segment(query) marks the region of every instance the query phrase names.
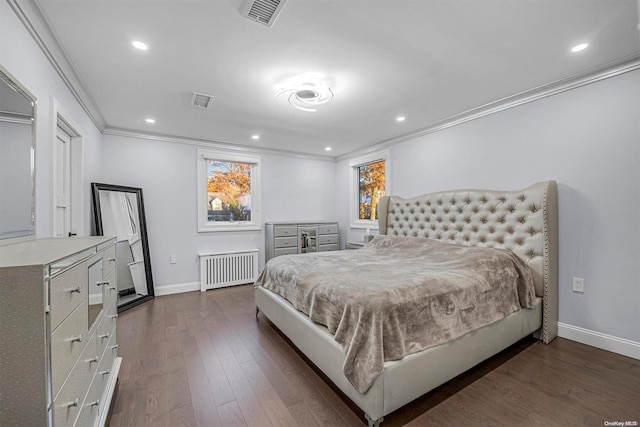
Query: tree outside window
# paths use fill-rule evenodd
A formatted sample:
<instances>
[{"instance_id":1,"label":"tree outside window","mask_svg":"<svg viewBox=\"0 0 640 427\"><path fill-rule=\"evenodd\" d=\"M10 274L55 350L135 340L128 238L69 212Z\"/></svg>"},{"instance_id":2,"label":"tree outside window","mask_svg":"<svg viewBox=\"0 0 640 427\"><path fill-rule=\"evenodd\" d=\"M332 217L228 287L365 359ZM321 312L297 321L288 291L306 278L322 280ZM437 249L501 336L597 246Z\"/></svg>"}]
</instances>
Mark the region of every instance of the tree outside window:
<instances>
[{"instance_id":1,"label":"tree outside window","mask_svg":"<svg viewBox=\"0 0 640 427\"><path fill-rule=\"evenodd\" d=\"M198 232L216 231L261 230L260 205L260 156L239 155L198 149Z\"/></svg>"},{"instance_id":2,"label":"tree outside window","mask_svg":"<svg viewBox=\"0 0 640 427\"><path fill-rule=\"evenodd\" d=\"M378 221L376 209L380 200L390 189L390 166L388 160L389 154L387 150L381 150L359 158L354 159L349 162L352 176L350 190L350 224L352 228L370 228L378 226Z\"/></svg>"},{"instance_id":3,"label":"tree outside window","mask_svg":"<svg viewBox=\"0 0 640 427\"><path fill-rule=\"evenodd\" d=\"M207 218L208 222L221 221L251 221L251 164L227 161L222 161L207 159Z\"/></svg>"},{"instance_id":4,"label":"tree outside window","mask_svg":"<svg viewBox=\"0 0 640 427\"><path fill-rule=\"evenodd\" d=\"M373 221L377 220L376 211L378 202L385 194L385 160L375 162L358 166L358 185L359 189L358 196L358 220L369 220Z\"/></svg>"}]
</instances>

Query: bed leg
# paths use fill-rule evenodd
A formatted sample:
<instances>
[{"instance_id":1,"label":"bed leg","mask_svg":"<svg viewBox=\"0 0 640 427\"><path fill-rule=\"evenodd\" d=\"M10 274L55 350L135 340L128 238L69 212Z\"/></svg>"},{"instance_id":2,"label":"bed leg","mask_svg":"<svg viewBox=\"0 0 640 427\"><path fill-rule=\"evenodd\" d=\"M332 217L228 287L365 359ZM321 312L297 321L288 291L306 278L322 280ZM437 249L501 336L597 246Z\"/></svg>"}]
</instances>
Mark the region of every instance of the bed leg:
<instances>
[{"instance_id":1,"label":"bed leg","mask_svg":"<svg viewBox=\"0 0 640 427\"><path fill-rule=\"evenodd\" d=\"M367 414L365 414L365 418L367 422L368 427L379 427L382 422L384 421L384 417L382 417L376 420L371 419Z\"/></svg>"}]
</instances>

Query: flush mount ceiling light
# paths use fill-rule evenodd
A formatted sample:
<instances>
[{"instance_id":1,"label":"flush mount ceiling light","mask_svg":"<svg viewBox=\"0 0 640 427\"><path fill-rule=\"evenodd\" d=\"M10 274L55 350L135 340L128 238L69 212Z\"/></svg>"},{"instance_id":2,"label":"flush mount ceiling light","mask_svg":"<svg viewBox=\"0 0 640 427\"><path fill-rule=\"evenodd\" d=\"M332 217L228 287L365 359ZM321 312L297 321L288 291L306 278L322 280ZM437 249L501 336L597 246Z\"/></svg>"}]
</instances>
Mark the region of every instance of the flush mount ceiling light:
<instances>
[{"instance_id":1,"label":"flush mount ceiling light","mask_svg":"<svg viewBox=\"0 0 640 427\"><path fill-rule=\"evenodd\" d=\"M275 96L286 95L289 103L296 108L302 111L309 112L316 112L318 105L323 104L333 99L334 94L331 89L327 84L320 82L306 82L291 86L287 86L280 89Z\"/></svg>"}]
</instances>

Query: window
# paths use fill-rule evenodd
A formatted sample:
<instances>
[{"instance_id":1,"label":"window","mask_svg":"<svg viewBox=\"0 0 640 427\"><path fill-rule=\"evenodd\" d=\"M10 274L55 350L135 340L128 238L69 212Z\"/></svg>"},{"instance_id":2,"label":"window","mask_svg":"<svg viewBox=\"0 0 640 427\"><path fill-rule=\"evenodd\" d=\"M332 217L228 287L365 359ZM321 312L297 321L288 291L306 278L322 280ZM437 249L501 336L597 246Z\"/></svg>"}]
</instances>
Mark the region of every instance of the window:
<instances>
[{"instance_id":1,"label":"window","mask_svg":"<svg viewBox=\"0 0 640 427\"><path fill-rule=\"evenodd\" d=\"M350 164L352 172L351 197L351 227L358 228L362 228L377 227L377 223L376 210L378 202L386 193L389 187L389 166L387 161L388 151L378 152L368 156L352 160Z\"/></svg>"},{"instance_id":2,"label":"window","mask_svg":"<svg viewBox=\"0 0 640 427\"><path fill-rule=\"evenodd\" d=\"M198 232L219 231L254 230L261 230L260 205L260 156L239 155L203 150L198 150Z\"/></svg>"}]
</instances>

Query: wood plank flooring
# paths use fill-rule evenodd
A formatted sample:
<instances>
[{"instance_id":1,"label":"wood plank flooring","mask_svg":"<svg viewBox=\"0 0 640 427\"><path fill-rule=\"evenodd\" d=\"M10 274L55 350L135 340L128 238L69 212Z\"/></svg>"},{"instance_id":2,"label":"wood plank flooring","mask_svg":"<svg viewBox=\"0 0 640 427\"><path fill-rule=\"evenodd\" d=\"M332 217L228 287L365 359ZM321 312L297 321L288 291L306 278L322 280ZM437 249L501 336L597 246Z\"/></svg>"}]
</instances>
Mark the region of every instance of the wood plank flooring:
<instances>
[{"instance_id":1,"label":"wood plank flooring","mask_svg":"<svg viewBox=\"0 0 640 427\"><path fill-rule=\"evenodd\" d=\"M208 291L163 296L120 314L118 325L119 353L123 358L118 391L110 421L110 427L128 426L208 426L215 427L242 426L273 427L296 426L366 426L362 413L331 386L274 328L261 313L256 321L252 285ZM531 339L525 339L491 359L386 417L381 426L606 426L605 421L640 421L640 361L559 338L548 346Z\"/></svg>"}]
</instances>

